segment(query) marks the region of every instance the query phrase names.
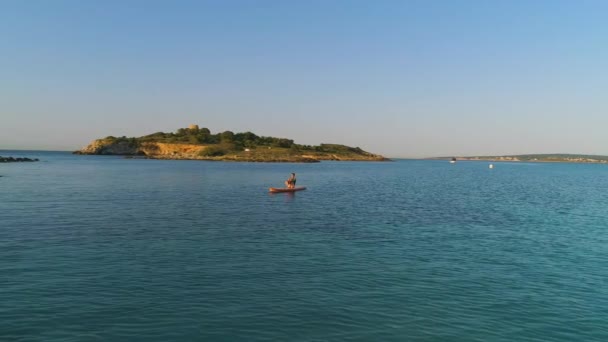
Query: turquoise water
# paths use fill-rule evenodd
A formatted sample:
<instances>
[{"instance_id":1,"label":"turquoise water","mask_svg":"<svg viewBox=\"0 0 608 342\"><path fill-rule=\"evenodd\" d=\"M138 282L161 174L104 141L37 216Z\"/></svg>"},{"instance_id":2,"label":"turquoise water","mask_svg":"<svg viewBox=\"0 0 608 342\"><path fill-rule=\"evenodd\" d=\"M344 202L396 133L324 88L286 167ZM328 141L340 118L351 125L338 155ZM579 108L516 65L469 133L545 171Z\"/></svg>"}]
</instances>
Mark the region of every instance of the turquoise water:
<instances>
[{"instance_id":1,"label":"turquoise water","mask_svg":"<svg viewBox=\"0 0 608 342\"><path fill-rule=\"evenodd\" d=\"M387 163L328 162L313 164L263 164L146 160L40 152L0 152L5 155L41 158L42 162L0 164L0 279L0 341L607 341L608 333L608 165L499 163L491 171L484 162L402 161ZM293 195L266 193L268 186L280 186L291 172L298 172L298 184L309 188Z\"/></svg>"}]
</instances>

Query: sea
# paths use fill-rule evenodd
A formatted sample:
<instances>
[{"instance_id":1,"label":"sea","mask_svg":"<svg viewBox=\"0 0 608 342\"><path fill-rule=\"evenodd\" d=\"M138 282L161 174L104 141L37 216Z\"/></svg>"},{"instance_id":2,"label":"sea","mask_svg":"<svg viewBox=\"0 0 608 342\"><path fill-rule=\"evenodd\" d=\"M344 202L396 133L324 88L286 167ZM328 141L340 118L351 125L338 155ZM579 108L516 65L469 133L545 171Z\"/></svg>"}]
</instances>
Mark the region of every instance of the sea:
<instances>
[{"instance_id":1,"label":"sea","mask_svg":"<svg viewBox=\"0 0 608 342\"><path fill-rule=\"evenodd\" d=\"M0 341L608 341L608 165L563 163L493 163L476 161L396 160L388 162L255 163L131 159L115 156L78 156L66 152L0 151L1 156L40 158L39 163L0 163ZM281 187L292 171L297 174L297 185L308 189L292 194L269 194L268 187Z\"/></svg>"}]
</instances>

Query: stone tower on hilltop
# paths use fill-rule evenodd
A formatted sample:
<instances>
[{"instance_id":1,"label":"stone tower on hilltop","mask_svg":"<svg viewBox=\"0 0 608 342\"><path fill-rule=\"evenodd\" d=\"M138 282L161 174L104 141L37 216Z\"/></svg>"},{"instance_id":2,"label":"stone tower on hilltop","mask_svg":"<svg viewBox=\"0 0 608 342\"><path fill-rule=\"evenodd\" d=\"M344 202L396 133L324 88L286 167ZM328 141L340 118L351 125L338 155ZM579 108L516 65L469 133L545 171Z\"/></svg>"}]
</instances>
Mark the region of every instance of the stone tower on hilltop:
<instances>
[{"instance_id":1,"label":"stone tower on hilltop","mask_svg":"<svg viewBox=\"0 0 608 342\"><path fill-rule=\"evenodd\" d=\"M195 124L190 124L188 128L190 130L195 130L195 131L199 130L199 126Z\"/></svg>"}]
</instances>

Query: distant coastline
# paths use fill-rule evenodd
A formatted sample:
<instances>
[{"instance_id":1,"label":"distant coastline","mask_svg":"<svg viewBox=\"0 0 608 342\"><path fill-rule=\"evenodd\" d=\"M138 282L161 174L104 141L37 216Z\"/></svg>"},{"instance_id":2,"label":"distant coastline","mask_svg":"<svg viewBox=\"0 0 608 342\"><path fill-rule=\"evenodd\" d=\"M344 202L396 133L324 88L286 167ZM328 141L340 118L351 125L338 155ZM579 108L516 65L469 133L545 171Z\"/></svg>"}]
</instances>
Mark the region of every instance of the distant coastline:
<instances>
[{"instance_id":1,"label":"distant coastline","mask_svg":"<svg viewBox=\"0 0 608 342\"><path fill-rule=\"evenodd\" d=\"M453 158L457 161L482 161L505 162L533 162L546 163L550 162L557 163L585 163L608 164L608 156L598 155L570 154L525 154L521 155L486 156L470 156L444 157L426 158L433 160L452 160Z\"/></svg>"},{"instance_id":2,"label":"distant coastline","mask_svg":"<svg viewBox=\"0 0 608 342\"><path fill-rule=\"evenodd\" d=\"M159 132L140 137L115 137L111 136L95 140L85 147L72 153L86 155L122 155L129 158L167 159L178 160L182 159L191 160L231 161L254 162L317 162L325 160L346 161L389 161L386 157L365 151L357 147L353 147L337 144L321 144L316 146L295 144L292 139L259 136L251 132L235 133L229 131L213 134L206 128L200 128L196 125L191 125L187 128L180 128L174 133Z\"/></svg>"}]
</instances>

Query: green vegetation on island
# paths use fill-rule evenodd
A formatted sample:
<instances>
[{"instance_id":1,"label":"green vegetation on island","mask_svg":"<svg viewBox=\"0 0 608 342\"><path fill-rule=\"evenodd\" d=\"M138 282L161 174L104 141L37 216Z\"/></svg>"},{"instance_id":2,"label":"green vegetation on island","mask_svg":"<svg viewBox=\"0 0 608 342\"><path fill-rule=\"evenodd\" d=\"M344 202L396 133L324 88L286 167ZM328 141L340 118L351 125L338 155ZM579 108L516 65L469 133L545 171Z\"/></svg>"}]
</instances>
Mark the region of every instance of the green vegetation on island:
<instances>
[{"instance_id":1,"label":"green vegetation on island","mask_svg":"<svg viewBox=\"0 0 608 342\"><path fill-rule=\"evenodd\" d=\"M336 144L321 144L316 146L297 144L291 139L259 136L251 132L235 133L228 131L214 134L207 128L200 128L196 125L192 125L188 128L180 128L174 133L159 132L139 137L116 137L110 136L95 141L83 149L74 153L81 154L93 154L143 156L150 158L163 159L188 159L281 162L316 162L322 160L350 160L383 161L387 159L382 156L367 152L358 147L352 147Z\"/></svg>"}]
</instances>

